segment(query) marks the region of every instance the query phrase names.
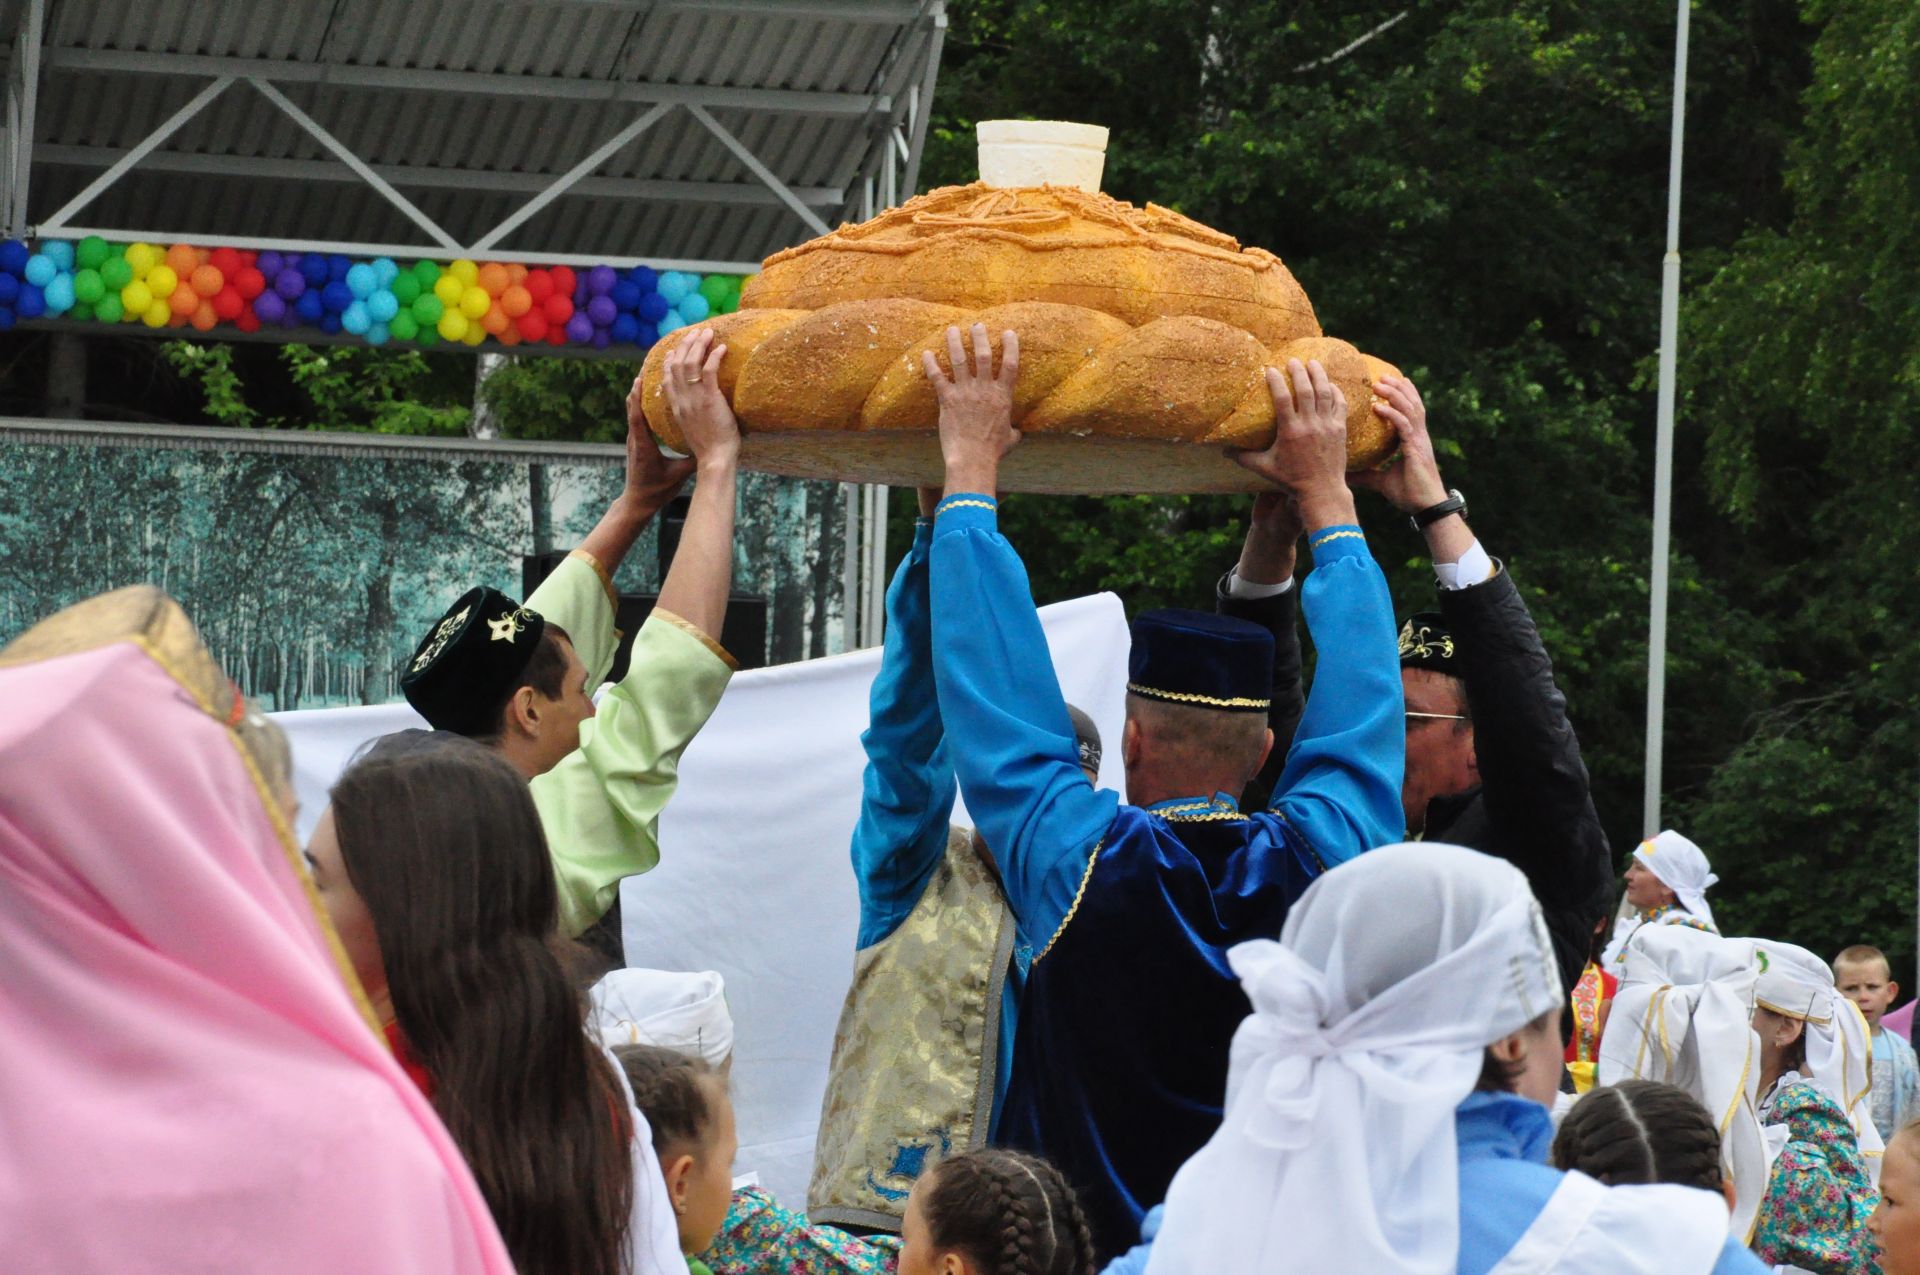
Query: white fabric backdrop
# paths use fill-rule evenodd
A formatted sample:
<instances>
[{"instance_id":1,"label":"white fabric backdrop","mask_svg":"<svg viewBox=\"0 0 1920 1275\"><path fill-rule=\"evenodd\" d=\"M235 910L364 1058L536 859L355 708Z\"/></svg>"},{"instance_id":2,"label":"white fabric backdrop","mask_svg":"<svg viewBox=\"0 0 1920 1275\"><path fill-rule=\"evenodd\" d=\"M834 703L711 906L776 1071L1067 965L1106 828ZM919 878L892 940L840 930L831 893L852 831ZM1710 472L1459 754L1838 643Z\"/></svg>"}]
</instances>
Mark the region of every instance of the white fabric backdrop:
<instances>
[{"instance_id":1,"label":"white fabric backdrop","mask_svg":"<svg viewBox=\"0 0 1920 1275\"><path fill-rule=\"evenodd\" d=\"M788 1206L802 1208L835 1025L851 973L858 904L847 855L865 760L859 744L880 652L867 650L739 674L713 718L683 757L680 790L662 818L660 867L623 883L622 896L626 957L631 966L721 972L736 1025L733 1084L741 1140L737 1171L753 1173ZM1105 745L1102 784L1122 788L1119 743L1129 640L1122 606L1115 595L1103 594L1045 607L1040 613L1063 691L1098 722ZM297 711L273 715L291 737L303 839L324 809L328 789L357 748L371 738L424 723L404 705Z\"/></svg>"}]
</instances>

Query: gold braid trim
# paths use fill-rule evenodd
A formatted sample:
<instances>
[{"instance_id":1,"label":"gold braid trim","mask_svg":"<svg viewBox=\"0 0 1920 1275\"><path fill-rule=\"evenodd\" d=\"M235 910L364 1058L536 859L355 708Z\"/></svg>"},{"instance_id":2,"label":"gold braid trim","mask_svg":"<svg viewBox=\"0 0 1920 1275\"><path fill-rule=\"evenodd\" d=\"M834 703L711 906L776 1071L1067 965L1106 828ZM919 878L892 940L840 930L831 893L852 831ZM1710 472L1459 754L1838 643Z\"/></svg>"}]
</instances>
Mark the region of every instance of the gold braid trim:
<instances>
[{"instance_id":1,"label":"gold braid trim","mask_svg":"<svg viewBox=\"0 0 1920 1275\"><path fill-rule=\"evenodd\" d=\"M1327 535L1316 541L1310 542L1310 549L1316 550L1336 540L1347 538L1359 539L1364 541L1365 537L1363 532L1355 530L1342 530Z\"/></svg>"},{"instance_id":2,"label":"gold braid trim","mask_svg":"<svg viewBox=\"0 0 1920 1275\"><path fill-rule=\"evenodd\" d=\"M1230 709L1266 709L1270 707L1271 699L1237 698L1220 698L1194 693L1182 693L1152 688L1136 683L1129 682L1127 688L1129 692L1149 697L1173 702L1202 704L1211 707Z\"/></svg>"},{"instance_id":3,"label":"gold braid trim","mask_svg":"<svg viewBox=\"0 0 1920 1275\"><path fill-rule=\"evenodd\" d=\"M936 517L941 514L953 509L972 507L986 509L990 511L997 511L997 505L988 501L970 500L956 500L941 504L936 510Z\"/></svg>"},{"instance_id":4,"label":"gold braid trim","mask_svg":"<svg viewBox=\"0 0 1920 1275\"><path fill-rule=\"evenodd\" d=\"M1041 951L1034 959L1035 965L1047 956L1076 915L1086 892L1101 851L1104 846L1104 836L1093 850L1072 903L1066 915Z\"/></svg>"},{"instance_id":5,"label":"gold braid trim","mask_svg":"<svg viewBox=\"0 0 1920 1275\"><path fill-rule=\"evenodd\" d=\"M1156 811L1166 822L1207 822L1246 821L1247 815L1237 811L1214 811L1209 813L1189 815L1175 815Z\"/></svg>"},{"instance_id":6,"label":"gold braid trim","mask_svg":"<svg viewBox=\"0 0 1920 1275\"><path fill-rule=\"evenodd\" d=\"M678 629L696 639L712 653L725 663L730 671L739 671L739 663L717 640L686 619L657 605L650 612L649 619L657 618L666 624Z\"/></svg>"},{"instance_id":7,"label":"gold braid trim","mask_svg":"<svg viewBox=\"0 0 1920 1275\"><path fill-rule=\"evenodd\" d=\"M617 615L619 598L613 581L607 569L594 554L582 548L574 548L568 556L580 559L594 571L601 583L610 604Z\"/></svg>"}]
</instances>

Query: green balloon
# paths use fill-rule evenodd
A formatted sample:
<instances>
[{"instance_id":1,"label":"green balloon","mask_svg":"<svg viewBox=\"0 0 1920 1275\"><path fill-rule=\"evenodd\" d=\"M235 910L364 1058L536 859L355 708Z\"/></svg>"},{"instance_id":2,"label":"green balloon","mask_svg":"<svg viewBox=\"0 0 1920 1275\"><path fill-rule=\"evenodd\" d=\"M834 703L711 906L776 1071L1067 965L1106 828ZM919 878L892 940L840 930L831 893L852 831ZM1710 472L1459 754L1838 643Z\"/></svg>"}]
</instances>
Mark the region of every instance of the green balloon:
<instances>
[{"instance_id":1,"label":"green balloon","mask_svg":"<svg viewBox=\"0 0 1920 1275\"><path fill-rule=\"evenodd\" d=\"M732 291L728 276L709 275L699 285L698 292L709 304L711 309L716 312L720 312Z\"/></svg>"},{"instance_id":2,"label":"green balloon","mask_svg":"<svg viewBox=\"0 0 1920 1275\"><path fill-rule=\"evenodd\" d=\"M107 291L94 308L94 317L97 321L112 323L120 321L124 313L124 306L118 291Z\"/></svg>"},{"instance_id":3,"label":"green balloon","mask_svg":"<svg viewBox=\"0 0 1920 1275\"><path fill-rule=\"evenodd\" d=\"M75 273L73 281L74 294L79 303L90 305L99 301L106 292L106 288L98 271L91 268L81 268Z\"/></svg>"},{"instance_id":4,"label":"green balloon","mask_svg":"<svg viewBox=\"0 0 1920 1275\"><path fill-rule=\"evenodd\" d=\"M441 340L436 327L430 324L421 324L414 339L416 343L422 346L428 346L436 344Z\"/></svg>"},{"instance_id":5,"label":"green balloon","mask_svg":"<svg viewBox=\"0 0 1920 1275\"><path fill-rule=\"evenodd\" d=\"M436 262L429 260L422 260L415 263L411 270L421 290L430 291L443 272Z\"/></svg>"},{"instance_id":6,"label":"green balloon","mask_svg":"<svg viewBox=\"0 0 1920 1275\"><path fill-rule=\"evenodd\" d=\"M421 330L420 325L410 310L400 309L388 323L391 338L401 341L413 341L418 337ZM402 275L403 280L411 276Z\"/></svg>"},{"instance_id":7,"label":"green balloon","mask_svg":"<svg viewBox=\"0 0 1920 1275\"><path fill-rule=\"evenodd\" d=\"M75 321L87 321L93 319L93 307L85 302L76 302L66 313L63 317Z\"/></svg>"},{"instance_id":8,"label":"green balloon","mask_svg":"<svg viewBox=\"0 0 1920 1275\"><path fill-rule=\"evenodd\" d=\"M107 291L116 294L133 281L133 268L124 256L112 256L101 265L99 271L102 282Z\"/></svg>"},{"instance_id":9,"label":"green balloon","mask_svg":"<svg viewBox=\"0 0 1920 1275\"><path fill-rule=\"evenodd\" d=\"M437 323L444 313L445 307L439 297L431 292L424 292L411 304L411 312L423 328L431 327Z\"/></svg>"},{"instance_id":10,"label":"green balloon","mask_svg":"<svg viewBox=\"0 0 1920 1275\"><path fill-rule=\"evenodd\" d=\"M412 272L400 272L392 281L389 288L402 308L409 306L424 291L418 278Z\"/></svg>"},{"instance_id":11,"label":"green balloon","mask_svg":"<svg viewBox=\"0 0 1920 1275\"><path fill-rule=\"evenodd\" d=\"M104 238L95 235L83 238L76 247L76 262L79 267L96 270L106 262L112 254L112 248Z\"/></svg>"}]
</instances>

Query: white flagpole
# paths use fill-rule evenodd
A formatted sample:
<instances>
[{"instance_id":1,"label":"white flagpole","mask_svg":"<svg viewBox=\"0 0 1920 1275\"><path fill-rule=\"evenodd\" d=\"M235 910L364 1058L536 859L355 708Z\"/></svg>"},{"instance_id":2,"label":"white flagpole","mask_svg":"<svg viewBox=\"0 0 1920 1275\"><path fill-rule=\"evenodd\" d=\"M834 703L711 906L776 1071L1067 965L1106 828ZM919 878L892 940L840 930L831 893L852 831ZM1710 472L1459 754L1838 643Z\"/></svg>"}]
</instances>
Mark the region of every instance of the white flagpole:
<instances>
[{"instance_id":1,"label":"white flagpole","mask_svg":"<svg viewBox=\"0 0 1920 1275\"><path fill-rule=\"evenodd\" d=\"M1663 264L1655 471L1644 796L1644 836L1651 837L1660 831L1668 606L1674 418L1680 276L1680 213L1690 0L1678 0L1670 155L1667 243Z\"/></svg>"}]
</instances>

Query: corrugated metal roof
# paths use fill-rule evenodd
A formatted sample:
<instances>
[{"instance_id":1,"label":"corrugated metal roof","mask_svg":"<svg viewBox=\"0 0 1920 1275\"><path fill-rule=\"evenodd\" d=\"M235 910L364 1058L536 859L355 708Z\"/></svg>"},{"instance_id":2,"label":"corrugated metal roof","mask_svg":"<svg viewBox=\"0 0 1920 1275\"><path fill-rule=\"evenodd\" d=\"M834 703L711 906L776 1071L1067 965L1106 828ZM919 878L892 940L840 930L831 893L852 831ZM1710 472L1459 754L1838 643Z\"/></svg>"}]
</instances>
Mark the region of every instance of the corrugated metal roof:
<instances>
[{"instance_id":1,"label":"corrugated metal roof","mask_svg":"<svg viewBox=\"0 0 1920 1275\"><path fill-rule=\"evenodd\" d=\"M462 243L472 242L648 110L650 95L697 94L718 122L830 224L860 216L860 174L872 171L907 110L906 85L920 82L943 10L939 0L101 0L50 0L43 40L28 220L41 224L221 73L260 74ZM159 150L65 224L186 235L407 244L444 256L409 219L244 80L175 132ZM815 233L679 104L593 171L596 184L553 201L492 250L499 257L526 253L750 262ZM0 0L0 30L18 32L27 0ZM633 189L608 182L699 183L700 187Z\"/></svg>"}]
</instances>

